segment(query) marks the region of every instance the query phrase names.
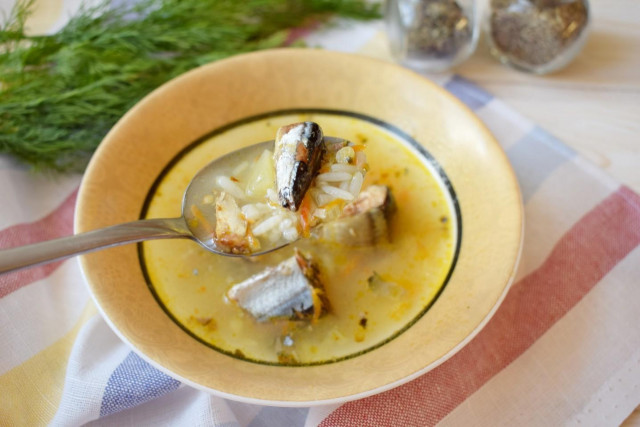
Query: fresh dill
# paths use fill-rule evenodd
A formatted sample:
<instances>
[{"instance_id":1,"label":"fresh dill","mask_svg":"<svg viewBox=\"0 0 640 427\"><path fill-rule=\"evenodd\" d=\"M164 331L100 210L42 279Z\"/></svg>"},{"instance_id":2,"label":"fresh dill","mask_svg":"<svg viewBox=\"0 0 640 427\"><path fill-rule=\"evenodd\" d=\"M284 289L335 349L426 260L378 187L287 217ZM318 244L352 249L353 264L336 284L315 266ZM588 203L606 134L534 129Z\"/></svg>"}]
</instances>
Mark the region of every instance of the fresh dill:
<instances>
[{"instance_id":1,"label":"fresh dill","mask_svg":"<svg viewBox=\"0 0 640 427\"><path fill-rule=\"evenodd\" d=\"M5 22L0 24L0 153L9 154L37 170L82 171L99 142L118 119L141 98L166 81L194 67L239 53L282 46L287 39L291 28L303 27L313 22L326 22L332 15L355 19L372 19L379 16L377 4L362 0L142 0L123 3L119 8L110 8L107 1L97 7L83 8L57 33L50 35L28 35L24 27L35 0L19 0Z\"/></svg>"}]
</instances>

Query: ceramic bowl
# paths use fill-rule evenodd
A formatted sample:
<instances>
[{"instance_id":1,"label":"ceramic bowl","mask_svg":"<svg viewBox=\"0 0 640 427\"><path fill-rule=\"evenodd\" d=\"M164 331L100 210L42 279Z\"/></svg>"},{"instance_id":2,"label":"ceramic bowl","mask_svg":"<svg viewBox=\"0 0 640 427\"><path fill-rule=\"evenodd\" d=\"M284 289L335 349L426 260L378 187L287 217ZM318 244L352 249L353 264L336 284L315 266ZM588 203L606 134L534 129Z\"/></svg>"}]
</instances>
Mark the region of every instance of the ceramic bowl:
<instances>
[{"instance_id":1,"label":"ceramic bowl","mask_svg":"<svg viewBox=\"0 0 640 427\"><path fill-rule=\"evenodd\" d=\"M237 56L195 69L165 84L138 103L113 128L100 145L87 170L79 194L75 225L77 233L139 218L151 188L163 171L183 150L206 135L252 118L284 111L329 111L364 118L410 137L442 170L454 195L459 224L456 257L444 289L424 313L398 336L373 350L338 362L308 366L278 366L248 362L219 352L185 332L161 307L147 284L136 244L84 255L80 262L90 291L101 312L115 332L149 363L186 384L235 400L269 405L302 406L342 402L371 395L395 387L432 369L447 360L473 338L494 314L513 280L523 239L523 211L518 183L504 153L481 121L463 104L436 84L399 66L354 55L307 49L279 49Z\"/></svg>"}]
</instances>

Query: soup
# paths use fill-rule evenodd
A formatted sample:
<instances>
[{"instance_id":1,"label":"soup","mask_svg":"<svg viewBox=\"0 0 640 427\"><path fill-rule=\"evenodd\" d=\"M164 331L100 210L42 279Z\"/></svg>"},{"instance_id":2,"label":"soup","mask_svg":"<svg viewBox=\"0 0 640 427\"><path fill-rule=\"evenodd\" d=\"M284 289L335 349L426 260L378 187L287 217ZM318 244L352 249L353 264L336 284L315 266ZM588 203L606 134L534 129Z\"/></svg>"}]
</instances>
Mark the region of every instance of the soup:
<instances>
[{"instance_id":1,"label":"soup","mask_svg":"<svg viewBox=\"0 0 640 427\"><path fill-rule=\"evenodd\" d=\"M410 326L430 306L444 286L454 263L458 239L457 212L448 187L434 165L400 136L364 118L328 113L294 113L255 119L217 133L193 146L168 167L149 196L145 214L146 218L179 216L182 195L193 174L212 159L236 148L271 139L279 127L295 122L312 121L320 124L325 135L336 136L364 145L369 169L364 178L363 189L376 185L390 188L397 207L389 222L389 240L368 246L351 247L316 239L304 239L273 253L254 258L233 258L212 254L191 241L152 241L141 244L141 258L150 287L161 305L180 326L200 341L224 353L255 362L271 364L319 364L340 360L380 346ZM311 320L283 320L259 321L228 298L229 289L250 277L291 258L296 251L312 258L317 265L329 308L327 313Z\"/></svg>"}]
</instances>

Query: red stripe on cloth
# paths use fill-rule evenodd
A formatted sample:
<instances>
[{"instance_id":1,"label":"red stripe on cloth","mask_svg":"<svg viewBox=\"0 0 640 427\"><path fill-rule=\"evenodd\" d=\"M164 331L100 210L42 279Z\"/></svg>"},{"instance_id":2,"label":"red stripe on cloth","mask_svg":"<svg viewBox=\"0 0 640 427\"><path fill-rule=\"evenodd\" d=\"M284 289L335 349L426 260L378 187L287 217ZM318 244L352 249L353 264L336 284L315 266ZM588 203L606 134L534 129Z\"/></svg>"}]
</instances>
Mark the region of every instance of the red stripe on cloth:
<instances>
[{"instance_id":1,"label":"red stripe on cloth","mask_svg":"<svg viewBox=\"0 0 640 427\"><path fill-rule=\"evenodd\" d=\"M378 426L382 425L425 426L436 424L468 397L518 357L576 304L617 264L640 244L640 196L623 186L588 213L561 238L543 264L536 270L514 285L495 315L483 330L464 348L442 365L407 384L374 396L342 405L322 422L320 426Z\"/></svg>"},{"instance_id":2,"label":"red stripe on cloth","mask_svg":"<svg viewBox=\"0 0 640 427\"><path fill-rule=\"evenodd\" d=\"M54 210L46 216L35 222L19 224L12 226L0 231L0 248L9 248L39 242L73 234L73 226L74 208L78 190L76 189ZM54 272L63 261L56 262L3 275L0 275L0 298L20 288L33 282L47 277Z\"/></svg>"}]
</instances>

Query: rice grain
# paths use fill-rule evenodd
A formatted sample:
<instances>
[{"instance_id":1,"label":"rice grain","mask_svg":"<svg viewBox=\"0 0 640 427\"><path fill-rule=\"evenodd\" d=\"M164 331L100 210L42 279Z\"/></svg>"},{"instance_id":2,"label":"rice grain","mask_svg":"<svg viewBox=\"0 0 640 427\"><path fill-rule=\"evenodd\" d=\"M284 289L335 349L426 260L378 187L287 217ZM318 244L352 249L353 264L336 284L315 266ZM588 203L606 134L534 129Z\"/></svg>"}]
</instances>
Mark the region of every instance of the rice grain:
<instances>
[{"instance_id":1,"label":"rice grain","mask_svg":"<svg viewBox=\"0 0 640 427\"><path fill-rule=\"evenodd\" d=\"M352 174L347 172L328 172L317 175L317 181L334 182L339 182L348 181L352 179Z\"/></svg>"},{"instance_id":2,"label":"rice grain","mask_svg":"<svg viewBox=\"0 0 640 427\"><path fill-rule=\"evenodd\" d=\"M234 182L228 177L224 176L218 176L216 179L216 184L223 190L235 198L241 200L246 198L245 194L242 188Z\"/></svg>"},{"instance_id":3,"label":"rice grain","mask_svg":"<svg viewBox=\"0 0 640 427\"><path fill-rule=\"evenodd\" d=\"M331 172L346 172L351 174L358 171L358 167L354 165L344 164L334 163L336 164L332 164L330 168Z\"/></svg>"},{"instance_id":4,"label":"rice grain","mask_svg":"<svg viewBox=\"0 0 640 427\"><path fill-rule=\"evenodd\" d=\"M348 191L338 188L326 185L322 185L321 189L328 194L335 197L336 198L344 200L353 200L354 196Z\"/></svg>"},{"instance_id":5,"label":"rice grain","mask_svg":"<svg viewBox=\"0 0 640 427\"><path fill-rule=\"evenodd\" d=\"M288 241L292 241L296 240L299 236L297 229L293 227L289 227L282 232L282 236Z\"/></svg>"},{"instance_id":6,"label":"rice grain","mask_svg":"<svg viewBox=\"0 0 640 427\"><path fill-rule=\"evenodd\" d=\"M257 236L263 235L279 225L282 220L282 215L274 215L261 222L253 227L253 234Z\"/></svg>"},{"instance_id":7,"label":"rice grain","mask_svg":"<svg viewBox=\"0 0 640 427\"><path fill-rule=\"evenodd\" d=\"M353 198L357 197L361 190L364 178L362 174L360 172L356 172L353 176L349 186L349 192L355 197Z\"/></svg>"}]
</instances>

